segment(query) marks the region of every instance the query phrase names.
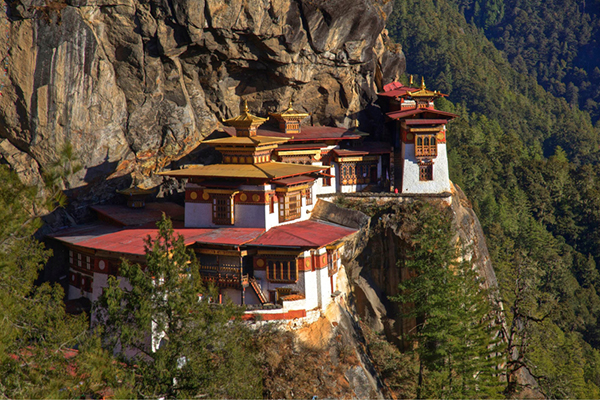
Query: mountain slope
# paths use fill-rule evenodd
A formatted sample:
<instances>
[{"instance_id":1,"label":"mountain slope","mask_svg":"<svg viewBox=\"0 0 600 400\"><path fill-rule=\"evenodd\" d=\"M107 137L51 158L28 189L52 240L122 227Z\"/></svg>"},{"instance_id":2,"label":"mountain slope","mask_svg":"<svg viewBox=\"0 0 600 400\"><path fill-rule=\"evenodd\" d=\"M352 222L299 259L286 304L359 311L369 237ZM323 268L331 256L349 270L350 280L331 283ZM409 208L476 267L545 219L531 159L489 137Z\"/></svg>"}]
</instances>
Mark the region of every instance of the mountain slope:
<instances>
[{"instance_id":1,"label":"mountain slope","mask_svg":"<svg viewBox=\"0 0 600 400\"><path fill-rule=\"evenodd\" d=\"M600 181L597 173L599 133L592 125L589 116L568 104L565 100L549 94L531 77L518 73L477 27L467 22L456 6L447 1L408 1L396 1L394 12L388 23L389 35L402 45L407 58L407 73L423 74L429 86L449 94L448 100L439 101L439 107L460 114L461 118L451 124L448 132L451 179L463 188L480 218L488 243L511 327L523 327L515 330L514 341L523 345L515 356L520 362L508 367L519 368L523 363L538 378L546 395L562 397L592 397L598 395L600 371L597 366L599 338L597 323L600 312L599 283L596 262L600 261L598 228ZM573 368L573 362L583 359L583 367Z\"/></svg>"}]
</instances>

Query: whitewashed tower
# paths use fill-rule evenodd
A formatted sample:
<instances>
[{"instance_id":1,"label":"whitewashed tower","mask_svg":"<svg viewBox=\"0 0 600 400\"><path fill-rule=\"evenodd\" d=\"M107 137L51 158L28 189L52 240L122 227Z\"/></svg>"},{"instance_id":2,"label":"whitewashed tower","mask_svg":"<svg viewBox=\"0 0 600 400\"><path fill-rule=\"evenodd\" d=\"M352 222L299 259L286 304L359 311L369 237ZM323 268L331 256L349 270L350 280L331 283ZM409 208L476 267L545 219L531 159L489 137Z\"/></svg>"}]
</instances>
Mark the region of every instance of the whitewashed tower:
<instances>
[{"instance_id":1,"label":"whitewashed tower","mask_svg":"<svg viewBox=\"0 0 600 400\"><path fill-rule=\"evenodd\" d=\"M386 85L383 92L378 95L383 99L387 99L387 109L386 116L395 123L393 135L394 157L393 156L394 170L393 188L404 194L441 194L450 192L450 183L448 171L448 163L446 147L446 123L457 115L435 109L434 100L445 95L436 91L427 90L423 79L420 88L407 87L397 82Z\"/></svg>"}]
</instances>

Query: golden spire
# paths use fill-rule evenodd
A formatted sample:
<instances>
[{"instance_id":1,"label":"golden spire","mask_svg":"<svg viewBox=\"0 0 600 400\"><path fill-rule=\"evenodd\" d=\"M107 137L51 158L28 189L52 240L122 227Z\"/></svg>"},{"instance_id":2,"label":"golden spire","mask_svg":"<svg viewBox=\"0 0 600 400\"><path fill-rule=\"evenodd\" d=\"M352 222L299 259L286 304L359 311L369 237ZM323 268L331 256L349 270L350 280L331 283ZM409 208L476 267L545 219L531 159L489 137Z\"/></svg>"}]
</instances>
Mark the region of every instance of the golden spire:
<instances>
[{"instance_id":1,"label":"golden spire","mask_svg":"<svg viewBox=\"0 0 600 400\"><path fill-rule=\"evenodd\" d=\"M424 78L422 75L421 84L421 89L424 90L426 88L424 80Z\"/></svg>"},{"instance_id":2,"label":"golden spire","mask_svg":"<svg viewBox=\"0 0 600 400\"><path fill-rule=\"evenodd\" d=\"M288 107L284 112L278 113L270 113L271 116L276 119L279 123L279 127L282 132L289 134L300 134L300 121L309 116L309 114L296 111L293 107L293 102L291 96Z\"/></svg>"},{"instance_id":3,"label":"golden spire","mask_svg":"<svg viewBox=\"0 0 600 400\"><path fill-rule=\"evenodd\" d=\"M409 78L409 85L412 86L413 84L413 75L411 74Z\"/></svg>"},{"instance_id":4,"label":"golden spire","mask_svg":"<svg viewBox=\"0 0 600 400\"><path fill-rule=\"evenodd\" d=\"M223 123L230 126L236 127L248 128L252 126L257 127L263 123L268 119L258 117L251 114L248 107L247 100L244 100L242 110L240 115L236 117L228 119L223 121Z\"/></svg>"},{"instance_id":5,"label":"golden spire","mask_svg":"<svg viewBox=\"0 0 600 400\"><path fill-rule=\"evenodd\" d=\"M279 120L284 119L291 119L299 121L309 116L309 114L296 111L293 107L293 102L292 98L290 98L288 106L288 108L284 111L280 113L270 113L270 115Z\"/></svg>"}]
</instances>

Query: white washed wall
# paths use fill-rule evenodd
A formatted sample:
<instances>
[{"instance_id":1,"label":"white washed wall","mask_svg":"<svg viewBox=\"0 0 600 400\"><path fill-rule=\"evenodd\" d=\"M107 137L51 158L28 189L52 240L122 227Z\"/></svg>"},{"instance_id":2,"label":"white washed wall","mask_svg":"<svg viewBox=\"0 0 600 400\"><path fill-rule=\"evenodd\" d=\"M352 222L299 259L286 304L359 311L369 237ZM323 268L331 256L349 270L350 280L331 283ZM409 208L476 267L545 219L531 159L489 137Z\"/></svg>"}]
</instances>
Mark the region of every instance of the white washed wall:
<instances>
[{"instance_id":1,"label":"white washed wall","mask_svg":"<svg viewBox=\"0 0 600 400\"><path fill-rule=\"evenodd\" d=\"M417 160L414 154L414 144L403 144L402 153L404 159L402 183L402 193L437 193L450 192L450 183L448 169L448 163L446 149L446 144L438 144L438 156L433 159L433 181L419 181L419 168Z\"/></svg>"}]
</instances>

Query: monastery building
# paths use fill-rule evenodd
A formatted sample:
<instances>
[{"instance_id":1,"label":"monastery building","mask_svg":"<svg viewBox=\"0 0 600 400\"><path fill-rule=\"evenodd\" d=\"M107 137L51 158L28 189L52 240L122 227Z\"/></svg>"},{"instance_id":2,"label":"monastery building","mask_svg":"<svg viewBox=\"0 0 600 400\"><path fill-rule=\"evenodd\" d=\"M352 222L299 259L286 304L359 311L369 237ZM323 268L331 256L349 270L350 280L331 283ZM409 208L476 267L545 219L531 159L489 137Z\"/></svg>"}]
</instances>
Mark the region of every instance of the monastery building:
<instances>
[{"instance_id":1,"label":"monastery building","mask_svg":"<svg viewBox=\"0 0 600 400\"><path fill-rule=\"evenodd\" d=\"M133 187L119 192L128 199L127 205L99 205L92 207L98 217L97 222L65 229L51 236L65 247L70 271L68 297L74 299L84 297L92 301L98 300L109 275L117 275L122 258L135 263L145 264L144 239L157 233L156 222L164 212L172 219L175 230L195 252L199 261L201 277L219 288L221 300L226 296L237 304L246 305L248 314L271 320L305 317L307 313L326 307L339 292L339 280L344 272L341 260L344 242L359 229L320 220L311 214L320 196L360 192L406 195L442 195L450 192L446 148L446 123L456 115L435 110L433 99L444 95L426 89L423 82L420 89L393 83L385 86L380 99L392 137L390 142L373 142L357 129L302 125L309 115L294 109L292 103L282 112L269 115L272 121L251 114L246 103L239 116L224 121L222 137L203 141L222 155L222 162L161 172L160 175L185 181L185 203L183 207L173 203L146 203L145 199L153 191Z\"/></svg>"}]
</instances>

